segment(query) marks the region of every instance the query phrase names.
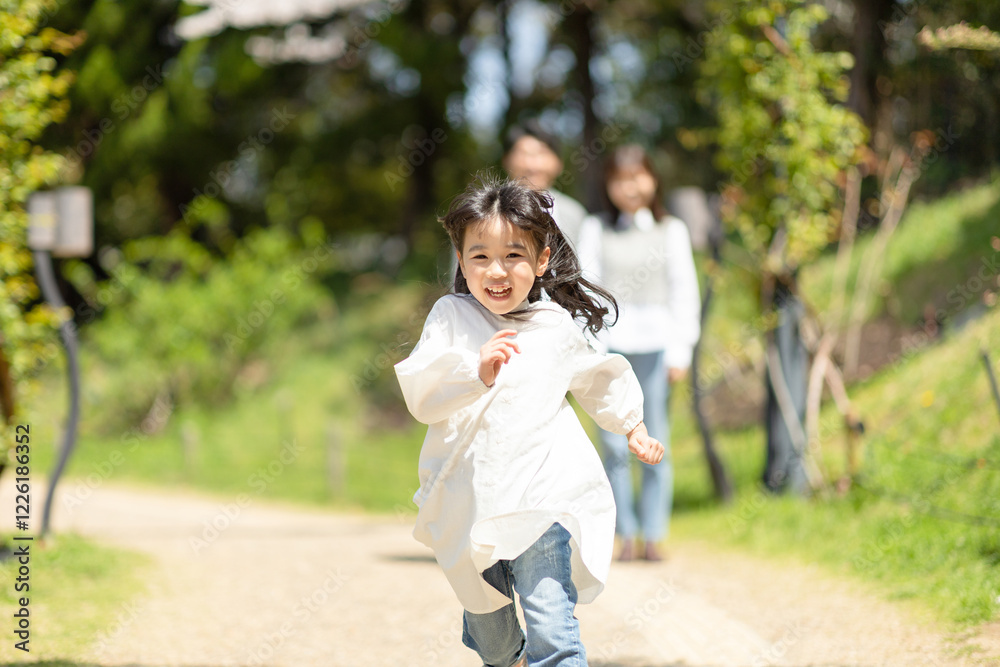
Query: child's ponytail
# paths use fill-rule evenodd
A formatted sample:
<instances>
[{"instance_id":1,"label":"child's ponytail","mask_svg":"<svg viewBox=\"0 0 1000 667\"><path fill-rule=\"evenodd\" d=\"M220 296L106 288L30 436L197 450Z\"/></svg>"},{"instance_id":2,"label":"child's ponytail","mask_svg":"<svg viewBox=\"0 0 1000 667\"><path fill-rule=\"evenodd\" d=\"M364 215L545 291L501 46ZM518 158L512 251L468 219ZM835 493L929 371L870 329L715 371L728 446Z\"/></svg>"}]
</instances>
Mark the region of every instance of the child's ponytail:
<instances>
[{"instance_id":1,"label":"child's ponytail","mask_svg":"<svg viewBox=\"0 0 1000 667\"><path fill-rule=\"evenodd\" d=\"M566 309L574 318L584 321L588 329L595 335L603 328L608 325L604 318L610 313L609 308L593 297L597 296L614 309L616 322L619 314L617 301L609 291L583 277L578 258L571 245L557 225L552 221L548 242L551 252L548 269L536 282L549 296L551 300ZM551 202L551 197L544 195L547 201Z\"/></svg>"}]
</instances>

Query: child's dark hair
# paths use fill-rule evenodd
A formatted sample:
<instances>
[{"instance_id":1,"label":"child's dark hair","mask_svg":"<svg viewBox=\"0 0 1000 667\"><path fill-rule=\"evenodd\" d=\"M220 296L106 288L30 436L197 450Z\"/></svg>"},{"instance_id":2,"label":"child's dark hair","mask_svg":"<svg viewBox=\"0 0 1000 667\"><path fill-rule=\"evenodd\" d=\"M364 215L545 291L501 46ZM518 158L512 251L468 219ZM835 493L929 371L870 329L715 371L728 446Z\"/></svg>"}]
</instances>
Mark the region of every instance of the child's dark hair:
<instances>
[{"instance_id":1,"label":"child's dark hair","mask_svg":"<svg viewBox=\"0 0 1000 667\"><path fill-rule=\"evenodd\" d=\"M534 242L535 257L547 247L551 248L547 270L543 275L536 278L528 296L530 302L539 301L543 288L552 301L566 309L573 318L582 320L594 334L607 325L604 319L610 312L608 307L601 305L591 294L603 299L615 309L615 321L618 315L618 304L610 292L584 278L575 252L551 216L552 198L544 192L534 190L516 181L486 176L477 179L460 195L454 199L446 215L440 220L446 230L455 249L462 251L466 230L470 225L499 218L528 233ZM459 266L455 273L454 292L461 294L470 294L469 288Z\"/></svg>"}]
</instances>

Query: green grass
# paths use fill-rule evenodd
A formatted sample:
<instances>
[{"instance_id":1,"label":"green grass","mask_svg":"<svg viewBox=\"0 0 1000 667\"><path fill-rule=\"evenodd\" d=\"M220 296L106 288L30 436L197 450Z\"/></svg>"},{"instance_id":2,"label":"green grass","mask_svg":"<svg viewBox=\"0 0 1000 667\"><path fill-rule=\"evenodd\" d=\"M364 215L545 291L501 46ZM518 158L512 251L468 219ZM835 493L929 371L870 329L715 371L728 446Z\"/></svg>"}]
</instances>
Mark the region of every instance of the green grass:
<instances>
[{"instance_id":1,"label":"green grass","mask_svg":"<svg viewBox=\"0 0 1000 667\"><path fill-rule=\"evenodd\" d=\"M979 355L980 345L994 352L994 366L1000 366L1000 310L996 310L942 344L905 359L850 392L860 411L867 427L862 482L845 494L809 500L769 497L759 490L758 479L764 459L764 432L759 427L717 434L719 447L740 491L730 508L713 504L697 435L687 410L675 403L673 441L677 473L675 535L683 538L698 538L764 555L791 557L807 562L822 562L833 571L874 583L886 597L915 600L944 620L961 624L974 624L996 618L1000 607L1000 433L1000 415L993 403L985 370ZM821 447L824 466L832 479L844 473L845 441L838 415L828 405L820 419L827 427Z\"/></svg>"},{"instance_id":2,"label":"green grass","mask_svg":"<svg viewBox=\"0 0 1000 667\"><path fill-rule=\"evenodd\" d=\"M57 535L44 542L31 542L29 607L30 619L30 653L26 654L14 648L15 639L10 631L5 632L6 639L0 646L0 662L10 664L15 660L34 661L39 659L76 658L81 647L92 645L102 637L110 637L126 624L137 608L136 598L143 590L142 577L148 571L149 561L144 555L98 545L73 535ZM15 610L18 604L14 587L18 564L9 559L0 563L0 607L6 610ZM48 665L69 664L56 660Z\"/></svg>"}]
</instances>

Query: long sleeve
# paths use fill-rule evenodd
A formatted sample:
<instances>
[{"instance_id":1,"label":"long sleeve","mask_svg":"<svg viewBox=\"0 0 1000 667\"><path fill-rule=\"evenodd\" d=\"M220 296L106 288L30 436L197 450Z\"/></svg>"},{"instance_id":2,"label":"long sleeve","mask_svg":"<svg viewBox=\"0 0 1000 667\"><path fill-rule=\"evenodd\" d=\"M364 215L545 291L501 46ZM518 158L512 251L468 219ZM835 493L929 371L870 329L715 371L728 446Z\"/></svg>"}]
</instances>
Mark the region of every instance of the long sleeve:
<instances>
[{"instance_id":1,"label":"long sleeve","mask_svg":"<svg viewBox=\"0 0 1000 667\"><path fill-rule=\"evenodd\" d=\"M620 433L629 433L643 418L643 396L640 384L628 361L620 354L604 354L596 351L580 332L572 338L573 356L573 376L570 386L570 391L586 412L605 430Z\"/></svg>"},{"instance_id":2,"label":"long sleeve","mask_svg":"<svg viewBox=\"0 0 1000 667\"><path fill-rule=\"evenodd\" d=\"M693 349L700 335L700 318L701 298L691 246L690 236L684 223L677 218L669 218L667 230L668 241L671 252L667 267L669 278L668 306L671 316L671 326L668 332L668 343L666 347L666 366L673 368L688 368L691 363Z\"/></svg>"},{"instance_id":3,"label":"long sleeve","mask_svg":"<svg viewBox=\"0 0 1000 667\"><path fill-rule=\"evenodd\" d=\"M478 375L479 356L469 348L454 344L453 323L457 313L454 305L445 297L436 303L427 318L420 338L409 357L395 365L394 369L408 409L415 419L426 424L433 424L444 420L456 412L470 405L489 390Z\"/></svg>"}]
</instances>

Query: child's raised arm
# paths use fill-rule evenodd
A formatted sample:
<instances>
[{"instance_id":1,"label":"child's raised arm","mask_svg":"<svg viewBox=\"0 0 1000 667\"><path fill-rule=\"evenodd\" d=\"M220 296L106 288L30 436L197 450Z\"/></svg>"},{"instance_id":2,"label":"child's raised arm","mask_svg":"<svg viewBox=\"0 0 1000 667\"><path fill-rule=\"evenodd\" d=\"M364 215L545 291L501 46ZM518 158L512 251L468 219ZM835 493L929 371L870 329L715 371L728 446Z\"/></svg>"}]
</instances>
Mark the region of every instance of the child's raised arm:
<instances>
[{"instance_id":1,"label":"child's raised arm","mask_svg":"<svg viewBox=\"0 0 1000 667\"><path fill-rule=\"evenodd\" d=\"M664 453L664 446L657 440L649 436L643 421L643 396L641 387L631 366L625 358L617 354L602 354L593 349L583 336L574 336L571 344L574 349L574 377L569 389L582 407L606 430L627 435L629 448L641 461L651 464L659 463Z\"/></svg>"},{"instance_id":2,"label":"child's raised arm","mask_svg":"<svg viewBox=\"0 0 1000 667\"><path fill-rule=\"evenodd\" d=\"M431 424L445 420L454 413L472 404L490 389L480 377L480 353L454 344L452 330L457 313L455 306L447 297L436 302L427 318L420 338L409 357L395 365L395 370L408 410L420 423Z\"/></svg>"}]
</instances>

